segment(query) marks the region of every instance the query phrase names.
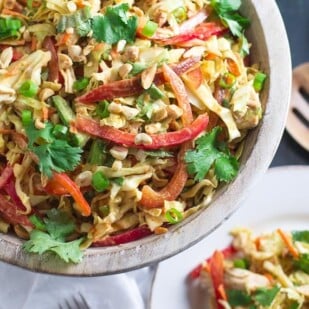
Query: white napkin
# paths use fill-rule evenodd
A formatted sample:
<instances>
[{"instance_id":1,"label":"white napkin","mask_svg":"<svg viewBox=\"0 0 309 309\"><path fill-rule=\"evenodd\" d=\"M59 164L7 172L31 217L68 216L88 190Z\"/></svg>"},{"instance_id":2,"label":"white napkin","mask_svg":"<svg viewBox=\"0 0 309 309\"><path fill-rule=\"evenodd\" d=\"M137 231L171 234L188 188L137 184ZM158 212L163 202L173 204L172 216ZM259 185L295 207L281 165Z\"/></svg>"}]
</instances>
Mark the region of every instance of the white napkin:
<instances>
[{"instance_id":1,"label":"white napkin","mask_svg":"<svg viewBox=\"0 0 309 309\"><path fill-rule=\"evenodd\" d=\"M8 308L13 309L52 309L59 308L67 298L68 302L74 294L81 293L84 297L91 308L117 309L121 308L136 309L144 309L150 289L153 273L152 269L146 268L128 273L108 276L94 277L85 278L81 277L67 277L33 273L29 271L25 270L0 262L0 277L1 281L0 298L0 308L4 309Z\"/></svg>"}]
</instances>

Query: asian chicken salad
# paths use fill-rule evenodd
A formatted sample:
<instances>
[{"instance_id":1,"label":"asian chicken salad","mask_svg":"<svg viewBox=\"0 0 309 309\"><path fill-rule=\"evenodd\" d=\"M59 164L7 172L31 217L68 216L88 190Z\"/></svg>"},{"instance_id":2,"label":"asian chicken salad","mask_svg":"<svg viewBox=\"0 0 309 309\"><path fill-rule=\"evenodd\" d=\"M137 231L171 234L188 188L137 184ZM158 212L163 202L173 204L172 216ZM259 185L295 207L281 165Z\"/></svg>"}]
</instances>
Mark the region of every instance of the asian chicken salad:
<instances>
[{"instance_id":1,"label":"asian chicken salad","mask_svg":"<svg viewBox=\"0 0 309 309\"><path fill-rule=\"evenodd\" d=\"M167 233L169 224L176 224L210 203L219 185L232 181L237 176L240 158L248 131L259 124L263 113L260 95L267 77L256 65L250 63L250 44L244 34L251 21L239 13L241 0L179 0L175 1L155 0L146 1L54 0L0 0L0 229L2 233L12 232L25 241L24 250L34 253L53 252L65 261L77 263L82 259L82 250L91 246L116 245L139 239L148 235Z\"/></svg>"},{"instance_id":2,"label":"asian chicken salad","mask_svg":"<svg viewBox=\"0 0 309 309\"><path fill-rule=\"evenodd\" d=\"M190 280L199 280L201 285L207 294L209 303L209 308L226 309L240 308L261 309L302 309L309 308L309 230L287 232L280 228L270 233L264 233L257 236L250 230L246 228L237 228L231 231L233 239L230 246L220 251L215 251L213 255L189 273Z\"/></svg>"}]
</instances>

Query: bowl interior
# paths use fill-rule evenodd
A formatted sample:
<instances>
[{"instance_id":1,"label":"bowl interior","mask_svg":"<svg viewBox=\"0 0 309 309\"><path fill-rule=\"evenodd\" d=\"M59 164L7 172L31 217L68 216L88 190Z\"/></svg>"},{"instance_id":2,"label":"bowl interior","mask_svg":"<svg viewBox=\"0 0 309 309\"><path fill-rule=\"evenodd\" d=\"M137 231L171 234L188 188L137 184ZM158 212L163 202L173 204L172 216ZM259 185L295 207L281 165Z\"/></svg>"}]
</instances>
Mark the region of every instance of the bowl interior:
<instances>
[{"instance_id":1,"label":"bowl interior","mask_svg":"<svg viewBox=\"0 0 309 309\"><path fill-rule=\"evenodd\" d=\"M11 235L0 235L0 259L7 262L35 271L58 274L85 276L108 274L127 271L145 266L159 261L174 255L191 246L210 233L235 211L258 179L266 170L270 164L281 139L287 115L289 101L291 80L291 65L289 47L284 25L274 0L243 0L242 13L251 19L251 26L247 33L247 37L252 44L251 53L251 63L257 63L268 75L266 86L262 94L262 101L265 111L263 119L259 126L248 135L242 158L240 173L234 182L218 190L211 205L188 218L181 223L171 228L169 233L159 236L151 236L138 241L119 246L102 248L91 248L86 251L83 261L77 265L68 265L48 254L42 256L25 253L22 249L22 241Z\"/></svg>"}]
</instances>

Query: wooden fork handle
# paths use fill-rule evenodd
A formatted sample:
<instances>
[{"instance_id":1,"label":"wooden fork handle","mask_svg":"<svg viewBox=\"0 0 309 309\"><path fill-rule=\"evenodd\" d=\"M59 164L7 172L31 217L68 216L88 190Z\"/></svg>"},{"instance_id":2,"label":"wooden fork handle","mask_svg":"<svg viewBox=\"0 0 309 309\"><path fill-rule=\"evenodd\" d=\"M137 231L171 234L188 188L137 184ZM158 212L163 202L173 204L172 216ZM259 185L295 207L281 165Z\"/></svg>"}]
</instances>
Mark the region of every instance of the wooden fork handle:
<instances>
[{"instance_id":1,"label":"wooden fork handle","mask_svg":"<svg viewBox=\"0 0 309 309\"><path fill-rule=\"evenodd\" d=\"M309 123L309 105L300 92L302 88L302 90L309 94L309 63L305 63L293 69L293 78L291 98L291 103L289 108L288 117L287 121L286 128L290 135L304 148L309 152L309 129L307 125L300 120L299 116L294 112L296 111L303 116L303 118Z\"/></svg>"}]
</instances>

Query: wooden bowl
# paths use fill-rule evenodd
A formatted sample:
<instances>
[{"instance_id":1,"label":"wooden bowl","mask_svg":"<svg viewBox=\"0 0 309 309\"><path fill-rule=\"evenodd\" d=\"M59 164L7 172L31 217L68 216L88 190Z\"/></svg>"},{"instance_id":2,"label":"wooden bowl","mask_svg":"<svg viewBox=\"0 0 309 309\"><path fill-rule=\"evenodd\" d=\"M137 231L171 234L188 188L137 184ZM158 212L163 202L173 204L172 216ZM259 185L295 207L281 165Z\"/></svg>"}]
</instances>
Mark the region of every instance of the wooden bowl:
<instances>
[{"instance_id":1,"label":"wooden bowl","mask_svg":"<svg viewBox=\"0 0 309 309\"><path fill-rule=\"evenodd\" d=\"M210 233L235 211L261 175L267 170L273 158L280 141L285 125L290 98L291 78L291 64L289 46L285 28L281 16L274 0L243 0L242 13L250 19L252 23L247 35L253 45L251 51L253 63L258 63L263 70L267 73L269 77L262 95L262 102L266 107L263 119L259 126L251 132L247 139L241 163L240 173L234 182L221 188L217 193L211 205L188 218L178 225L171 227L167 234L159 236L150 236L138 241L118 246L101 248L91 248L86 251L83 261L76 265L63 263L52 255L45 255L41 256L27 253L22 250L22 241L13 235L0 235L0 259L7 262L35 271L56 274L87 276L117 273L139 268L155 263L174 255L191 246ZM248 212L248 216L255 215Z\"/></svg>"}]
</instances>

